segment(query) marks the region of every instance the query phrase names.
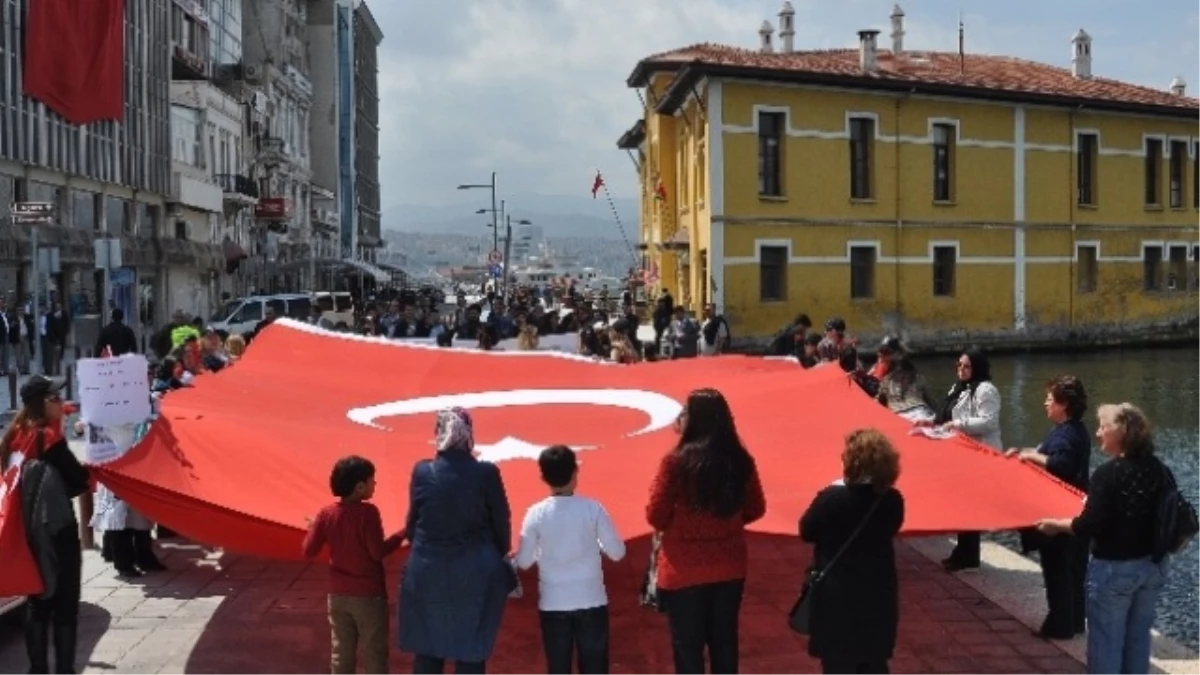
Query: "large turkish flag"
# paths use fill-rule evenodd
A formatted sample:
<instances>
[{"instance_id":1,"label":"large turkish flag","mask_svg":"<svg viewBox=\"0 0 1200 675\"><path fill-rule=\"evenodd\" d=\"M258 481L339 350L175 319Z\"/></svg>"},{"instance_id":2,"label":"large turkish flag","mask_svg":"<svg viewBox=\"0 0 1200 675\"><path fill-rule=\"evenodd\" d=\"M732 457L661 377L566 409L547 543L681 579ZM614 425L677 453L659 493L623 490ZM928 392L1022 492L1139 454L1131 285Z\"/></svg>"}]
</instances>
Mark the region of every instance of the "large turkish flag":
<instances>
[{"instance_id":1,"label":"large turkish flag","mask_svg":"<svg viewBox=\"0 0 1200 675\"><path fill-rule=\"evenodd\" d=\"M281 319L261 334L241 363L218 374L199 377L195 387L171 393L149 435L120 460L94 468L103 483L152 519L198 541L236 551L278 558L298 558L306 518L333 500L328 487L332 463L346 454L360 454L377 464L379 486L375 498L389 532L401 529L406 513L407 481L415 461L433 455L433 411L456 404L474 411L477 450L500 465L517 523L527 507L547 494L532 459L546 444L565 443L581 449L580 491L604 502L625 538L650 533L643 514L651 478L675 440L672 423L691 389L714 385L729 399L741 437L757 461L767 496L768 512L752 529L774 533L795 534L799 517L817 491L840 478L842 441L847 432L867 425L885 431L903 455L900 488L907 501L906 534L1019 528L1041 517L1070 517L1080 510L1080 495L1035 467L1002 457L964 438L937 441L908 435L909 424L870 399L833 366L804 371L789 361L730 356L622 366L591 362L569 355L539 352L483 352L443 349L332 334Z\"/></svg>"}]
</instances>

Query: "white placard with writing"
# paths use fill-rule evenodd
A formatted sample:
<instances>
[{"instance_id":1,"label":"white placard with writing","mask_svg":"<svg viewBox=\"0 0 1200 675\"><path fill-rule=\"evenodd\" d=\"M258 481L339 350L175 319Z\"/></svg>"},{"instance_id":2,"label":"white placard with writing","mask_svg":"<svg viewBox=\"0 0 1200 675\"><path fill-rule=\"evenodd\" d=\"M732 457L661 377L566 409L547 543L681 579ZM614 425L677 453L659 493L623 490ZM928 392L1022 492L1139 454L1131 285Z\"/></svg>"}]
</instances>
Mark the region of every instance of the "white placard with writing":
<instances>
[{"instance_id":1,"label":"white placard with writing","mask_svg":"<svg viewBox=\"0 0 1200 675\"><path fill-rule=\"evenodd\" d=\"M143 355L130 354L112 358L82 359L77 362L80 411L82 420L99 428L141 423L151 416L147 360Z\"/></svg>"}]
</instances>

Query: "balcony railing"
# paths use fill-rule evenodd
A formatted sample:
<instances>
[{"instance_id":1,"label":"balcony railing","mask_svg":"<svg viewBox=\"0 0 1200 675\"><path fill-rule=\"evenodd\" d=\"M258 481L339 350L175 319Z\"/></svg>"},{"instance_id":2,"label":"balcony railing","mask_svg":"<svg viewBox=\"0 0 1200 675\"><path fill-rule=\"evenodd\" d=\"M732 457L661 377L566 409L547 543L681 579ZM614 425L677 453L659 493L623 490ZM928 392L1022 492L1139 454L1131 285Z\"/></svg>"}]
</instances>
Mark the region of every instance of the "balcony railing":
<instances>
[{"instance_id":1,"label":"balcony railing","mask_svg":"<svg viewBox=\"0 0 1200 675\"><path fill-rule=\"evenodd\" d=\"M258 198L259 194L258 186L256 182L248 176L237 174L219 174L215 176L217 182L222 188L224 193L230 194L239 194L254 198Z\"/></svg>"}]
</instances>

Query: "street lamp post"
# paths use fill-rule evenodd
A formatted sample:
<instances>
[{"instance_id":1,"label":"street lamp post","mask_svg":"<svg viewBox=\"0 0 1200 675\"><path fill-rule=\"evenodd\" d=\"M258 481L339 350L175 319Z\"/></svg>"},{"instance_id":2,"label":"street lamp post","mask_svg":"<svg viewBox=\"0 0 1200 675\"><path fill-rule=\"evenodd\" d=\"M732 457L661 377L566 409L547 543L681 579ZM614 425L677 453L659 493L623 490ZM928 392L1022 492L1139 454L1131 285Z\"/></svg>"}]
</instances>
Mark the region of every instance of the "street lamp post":
<instances>
[{"instance_id":1,"label":"street lamp post","mask_svg":"<svg viewBox=\"0 0 1200 675\"><path fill-rule=\"evenodd\" d=\"M493 251L498 247L498 228L499 220L496 201L496 172L492 171L490 184L459 184L456 189L463 190L488 188L491 192L491 200L492 206L491 211L493 219L494 240Z\"/></svg>"},{"instance_id":2,"label":"street lamp post","mask_svg":"<svg viewBox=\"0 0 1200 675\"><path fill-rule=\"evenodd\" d=\"M502 262L503 266L503 292L502 296L507 304L511 270L510 263L512 236L511 217L506 214L506 231L504 257ZM532 225L532 221L525 219L517 220L517 225Z\"/></svg>"}]
</instances>

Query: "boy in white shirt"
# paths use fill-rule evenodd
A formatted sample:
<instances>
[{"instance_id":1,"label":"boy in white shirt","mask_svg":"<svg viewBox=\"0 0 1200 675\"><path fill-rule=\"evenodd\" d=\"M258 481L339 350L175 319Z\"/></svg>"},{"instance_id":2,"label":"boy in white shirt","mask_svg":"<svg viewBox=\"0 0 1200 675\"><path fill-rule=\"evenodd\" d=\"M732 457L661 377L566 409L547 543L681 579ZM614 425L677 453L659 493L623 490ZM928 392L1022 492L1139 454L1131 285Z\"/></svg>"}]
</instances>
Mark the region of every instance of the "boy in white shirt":
<instances>
[{"instance_id":1,"label":"boy in white shirt","mask_svg":"<svg viewBox=\"0 0 1200 675\"><path fill-rule=\"evenodd\" d=\"M516 562L521 569L528 569L536 563L539 568L539 610L548 674L572 673L572 655L576 657L579 673L607 673L609 668L609 616L602 568L601 553L616 562L625 556L625 545L603 506L596 500L575 495L578 475L578 464L573 449L557 444L542 451L538 461L543 481L551 488L551 496L530 507L524 518Z\"/></svg>"}]
</instances>

